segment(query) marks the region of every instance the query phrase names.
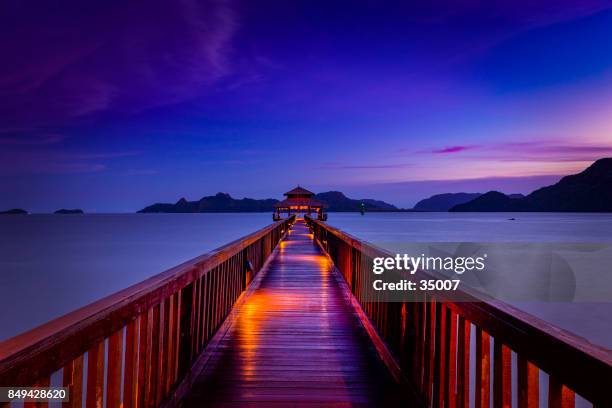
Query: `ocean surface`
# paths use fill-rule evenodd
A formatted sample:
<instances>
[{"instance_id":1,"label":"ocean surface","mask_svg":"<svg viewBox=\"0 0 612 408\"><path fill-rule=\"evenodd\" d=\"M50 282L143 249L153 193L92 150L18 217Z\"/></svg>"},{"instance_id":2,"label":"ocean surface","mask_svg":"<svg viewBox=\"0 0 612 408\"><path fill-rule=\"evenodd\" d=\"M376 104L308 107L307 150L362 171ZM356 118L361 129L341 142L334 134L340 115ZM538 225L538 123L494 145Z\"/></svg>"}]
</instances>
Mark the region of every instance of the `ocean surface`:
<instances>
[{"instance_id":1,"label":"ocean surface","mask_svg":"<svg viewBox=\"0 0 612 408\"><path fill-rule=\"evenodd\" d=\"M89 303L252 232L270 223L272 214L266 213L247 214L157 214L0 216L0 339L8 338ZM576 242L593 243L612 242L612 214L519 214L401 213L367 213L363 216L351 213L330 213L328 223L360 238L382 246L390 242ZM612 349L612 303L604 302L561 303L557 302L527 303L518 306L543 319L604 346Z\"/></svg>"},{"instance_id":2,"label":"ocean surface","mask_svg":"<svg viewBox=\"0 0 612 408\"><path fill-rule=\"evenodd\" d=\"M612 243L612 214L532 213L457 213L435 212L407 212L405 213L367 213L362 216L358 213L337 213L329 215L328 223L360 238L372 242L398 241L413 242L607 242Z\"/></svg>"},{"instance_id":3,"label":"ocean surface","mask_svg":"<svg viewBox=\"0 0 612 408\"><path fill-rule=\"evenodd\" d=\"M593 244L612 243L612 214L528 213L430 213L367 213L362 216L357 213L338 213L329 215L328 223L357 237L394 252L400 247L410 247L410 243L433 242L470 242L507 244L512 243L526 243L535 248L550 243L576 243ZM599 301L515 301L509 303L539 318L587 339L593 343L612 349L612 265L608 251L605 258L594 252L577 253L574 260L578 267L573 269L580 287L589 294L599 290L610 295L598 296ZM610 300L601 302L602 297Z\"/></svg>"},{"instance_id":4,"label":"ocean surface","mask_svg":"<svg viewBox=\"0 0 612 408\"><path fill-rule=\"evenodd\" d=\"M273 217L268 213L245 214L168 214L58 215L46 214L22 216L0 215L0 339L6 339L138 282L257 230L271 223Z\"/></svg>"}]
</instances>

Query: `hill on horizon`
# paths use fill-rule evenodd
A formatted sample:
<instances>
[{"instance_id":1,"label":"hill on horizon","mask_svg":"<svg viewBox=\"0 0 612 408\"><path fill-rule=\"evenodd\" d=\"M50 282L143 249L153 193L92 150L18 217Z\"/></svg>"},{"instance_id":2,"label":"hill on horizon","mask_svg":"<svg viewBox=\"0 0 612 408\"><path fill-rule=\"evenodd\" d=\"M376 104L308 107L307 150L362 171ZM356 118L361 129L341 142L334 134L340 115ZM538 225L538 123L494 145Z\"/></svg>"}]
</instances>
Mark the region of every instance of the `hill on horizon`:
<instances>
[{"instance_id":1,"label":"hill on horizon","mask_svg":"<svg viewBox=\"0 0 612 408\"><path fill-rule=\"evenodd\" d=\"M513 198L496 191L491 191L463 204L456 205L449 211L458 212L603 212L612 212L612 158L603 158L596 161L583 171L577 174L565 176L556 184L538 189L523 198Z\"/></svg>"},{"instance_id":2,"label":"hill on horizon","mask_svg":"<svg viewBox=\"0 0 612 408\"><path fill-rule=\"evenodd\" d=\"M317 194L313 197L327 205L326 210L332 212L356 212L361 210L361 205L363 202L365 211L398 211L399 209L393 205L380 200L370 199L353 199L349 198L340 191L330 191Z\"/></svg>"},{"instance_id":3,"label":"hill on horizon","mask_svg":"<svg viewBox=\"0 0 612 408\"><path fill-rule=\"evenodd\" d=\"M457 205L466 203L475 199L484 194L481 193L470 193L461 192L457 193L445 193L433 195L426 199L421 200L412 208L417 211L427 211L434 212L438 211L443 212L448 211L453 207ZM523 198L524 194L509 194L508 197L513 198Z\"/></svg>"},{"instance_id":4,"label":"hill on horizon","mask_svg":"<svg viewBox=\"0 0 612 408\"><path fill-rule=\"evenodd\" d=\"M7 210L4 211L0 211L0 215L24 215L29 214L28 211L25 210L20 208L16 208Z\"/></svg>"},{"instance_id":5,"label":"hill on horizon","mask_svg":"<svg viewBox=\"0 0 612 408\"><path fill-rule=\"evenodd\" d=\"M206 196L197 201L189 201L184 198L179 199L176 203L157 203L144 208L137 213L191 213L214 212L261 212L270 211L278 200L274 199L263 199L259 200L249 198L235 199L226 193L220 192L213 196Z\"/></svg>"},{"instance_id":6,"label":"hill on horizon","mask_svg":"<svg viewBox=\"0 0 612 408\"><path fill-rule=\"evenodd\" d=\"M254 199L248 198L236 199L225 193L220 192L213 196L206 196L197 201L189 201L184 198L182 198L175 203L157 203L146 207L138 211L138 213L192 213L215 212L272 212L274 204L280 200L274 199ZM326 211L333 212L342 212L359 211L361 208L361 203L364 203L366 211L398 211L399 209L393 205L380 200L368 199L357 200L346 197L342 192L336 191L330 191L317 194L313 197L327 205Z\"/></svg>"},{"instance_id":7,"label":"hill on horizon","mask_svg":"<svg viewBox=\"0 0 612 408\"><path fill-rule=\"evenodd\" d=\"M432 195L431 197L421 200L414 205L414 210L423 211L447 211L456 205L466 203L482 195L482 193L470 193L461 192L457 193L447 193Z\"/></svg>"}]
</instances>

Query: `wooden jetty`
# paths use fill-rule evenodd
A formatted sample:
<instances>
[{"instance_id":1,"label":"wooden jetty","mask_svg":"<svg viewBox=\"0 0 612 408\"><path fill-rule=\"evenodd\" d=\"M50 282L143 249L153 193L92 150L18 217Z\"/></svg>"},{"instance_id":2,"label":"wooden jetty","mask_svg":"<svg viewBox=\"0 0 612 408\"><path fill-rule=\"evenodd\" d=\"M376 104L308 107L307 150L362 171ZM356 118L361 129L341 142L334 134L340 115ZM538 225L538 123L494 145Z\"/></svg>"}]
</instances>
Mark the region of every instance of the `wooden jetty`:
<instances>
[{"instance_id":1,"label":"wooden jetty","mask_svg":"<svg viewBox=\"0 0 612 408\"><path fill-rule=\"evenodd\" d=\"M267 263L242 302L236 306L236 315L230 319L228 328L206 353L211 353L205 367L194 381L185 399L185 406L242 407L262 406L269 407L333 406L338 407L367 406L399 406L400 395L390 376L378 359L351 303L347 289L333 272L333 265L320 248L314 245L312 235L304 222L299 221Z\"/></svg>"},{"instance_id":2,"label":"wooden jetty","mask_svg":"<svg viewBox=\"0 0 612 408\"><path fill-rule=\"evenodd\" d=\"M607 351L506 305L466 295L466 302L453 302L440 293L431 293L410 304L375 301L362 283L371 277L371 258L390 254L311 217L296 220L294 215L209 253L0 344L0 386L68 386L72 397L65 407L171 407L175 406L252 407L357 407L381 406L428 407L534 407L575 407L577 394L597 407L612 407L612 355Z\"/></svg>"}]
</instances>

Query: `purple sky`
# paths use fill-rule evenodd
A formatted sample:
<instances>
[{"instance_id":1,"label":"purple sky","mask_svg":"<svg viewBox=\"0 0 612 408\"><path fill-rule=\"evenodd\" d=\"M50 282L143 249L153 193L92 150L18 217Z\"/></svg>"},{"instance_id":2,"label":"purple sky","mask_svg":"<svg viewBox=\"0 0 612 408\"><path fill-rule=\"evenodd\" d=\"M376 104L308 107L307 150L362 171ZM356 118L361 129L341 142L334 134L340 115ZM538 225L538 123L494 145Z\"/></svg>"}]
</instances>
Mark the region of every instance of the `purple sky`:
<instances>
[{"instance_id":1,"label":"purple sky","mask_svg":"<svg viewBox=\"0 0 612 408\"><path fill-rule=\"evenodd\" d=\"M240 197L277 197L298 183L317 191L339 189L353 196L384 199L407 208L419 199L438 192L499 190L524 193L586 167L592 160L612 155L612 1L581 0L384 2L368 1L152 1L145 2L115 1L5 1L0 8L0 210L19 206L35 212L73 206L97 212L135 211L153 202L195 199L221 191Z\"/></svg>"}]
</instances>

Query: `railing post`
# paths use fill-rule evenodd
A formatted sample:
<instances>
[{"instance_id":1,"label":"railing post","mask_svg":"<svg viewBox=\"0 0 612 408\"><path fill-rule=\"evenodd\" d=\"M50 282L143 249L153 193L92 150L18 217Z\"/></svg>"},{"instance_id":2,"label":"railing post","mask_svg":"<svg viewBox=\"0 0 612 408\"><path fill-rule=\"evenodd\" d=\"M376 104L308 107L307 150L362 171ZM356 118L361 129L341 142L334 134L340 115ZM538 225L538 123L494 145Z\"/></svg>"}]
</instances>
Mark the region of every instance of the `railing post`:
<instances>
[{"instance_id":1,"label":"railing post","mask_svg":"<svg viewBox=\"0 0 612 408\"><path fill-rule=\"evenodd\" d=\"M476 361L475 384L475 408L488 408L490 405L490 335L479 328L476 328Z\"/></svg>"},{"instance_id":2,"label":"railing post","mask_svg":"<svg viewBox=\"0 0 612 408\"><path fill-rule=\"evenodd\" d=\"M100 341L89 349L87 362L88 366L87 371L87 380L86 403L87 408L101 408L102 406L104 375L104 354L105 352L104 341Z\"/></svg>"},{"instance_id":3,"label":"railing post","mask_svg":"<svg viewBox=\"0 0 612 408\"><path fill-rule=\"evenodd\" d=\"M179 315L180 325L180 331L178 349L178 365L179 377L182 377L188 370L191 365L192 356L191 355L192 342L191 333L191 326L193 303L193 283L188 285L181 290L181 298Z\"/></svg>"},{"instance_id":4,"label":"railing post","mask_svg":"<svg viewBox=\"0 0 612 408\"><path fill-rule=\"evenodd\" d=\"M109 408L119 408L121 405L121 376L123 352L123 329L122 329L109 336L108 347L107 373L106 384L107 391L106 398L106 406Z\"/></svg>"},{"instance_id":5,"label":"railing post","mask_svg":"<svg viewBox=\"0 0 612 408\"><path fill-rule=\"evenodd\" d=\"M537 408L539 405L539 371L537 367L519 355L517 360L518 372L518 408Z\"/></svg>"},{"instance_id":6,"label":"railing post","mask_svg":"<svg viewBox=\"0 0 612 408\"><path fill-rule=\"evenodd\" d=\"M511 408L512 389L511 386L511 352L509 348L501 343L498 339L494 338L494 377L493 381L494 387L494 408Z\"/></svg>"},{"instance_id":7,"label":"railing post","mask_svg":"<svg viewBox=\"0 0 612 408\"><path fill-rule=\"evenodd\" d=\"M468 408L470 405L470 365L471 323L462 316L459 316L458 321L458 382L457 387L458 393L457 398L459 408Z\"/></svg>"}]
</instances>

